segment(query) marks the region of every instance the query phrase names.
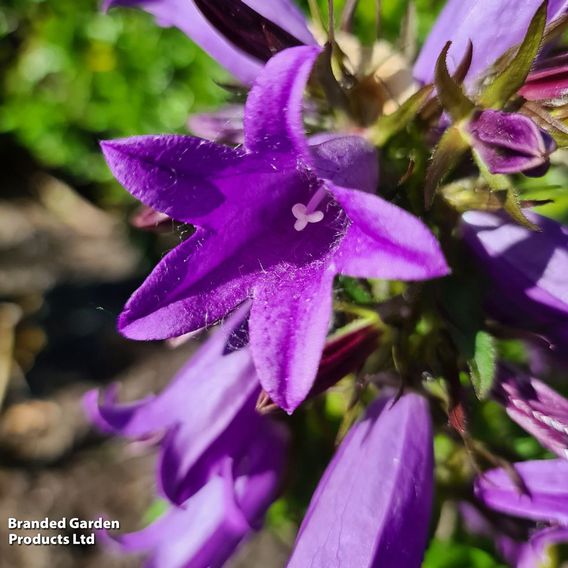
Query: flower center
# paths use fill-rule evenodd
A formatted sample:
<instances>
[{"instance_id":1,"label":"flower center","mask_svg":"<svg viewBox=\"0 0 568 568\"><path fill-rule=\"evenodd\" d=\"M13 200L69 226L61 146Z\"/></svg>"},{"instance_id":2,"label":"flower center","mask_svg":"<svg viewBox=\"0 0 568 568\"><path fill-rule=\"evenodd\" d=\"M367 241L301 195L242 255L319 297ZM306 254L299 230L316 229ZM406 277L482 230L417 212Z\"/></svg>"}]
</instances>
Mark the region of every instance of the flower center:
<instances>
[{"instance_id":1,"label":"flower center","mask_svg":"<svg viewBox=\"0 0 568 568\"><path fill-rule=\"evenodd\" d=\"M297 231L302 231L311 223L317 223L324 219L324 212L316 209L326 195L325 187L320 187L312 197L307 205L300 203L296 203L292 208L292 213L296 220L294 224L294 229Z\"/></svg>"}]
</instances>

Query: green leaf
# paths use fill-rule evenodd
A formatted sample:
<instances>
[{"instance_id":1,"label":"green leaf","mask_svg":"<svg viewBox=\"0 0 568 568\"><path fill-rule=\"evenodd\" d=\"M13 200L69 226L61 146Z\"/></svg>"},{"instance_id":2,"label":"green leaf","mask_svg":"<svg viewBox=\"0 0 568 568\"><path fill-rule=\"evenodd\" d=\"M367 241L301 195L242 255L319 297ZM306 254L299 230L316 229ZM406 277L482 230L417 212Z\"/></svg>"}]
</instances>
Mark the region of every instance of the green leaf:
<instances>
[{"instance_id":1,"label":"green leaf","mask_svg":"<svg viewBox=\"0 0 568 568\"><path fill-rule=\"evenodd\" d=\"M475 337L475 350L473 358L468 362L470 373L472 383L477 397L481 400L485 399L492 388L496 373L497 353L495 341L494 337L484 331L478 331Z\"/></svg>"},{"instance_id":2,"label":"green leaf","mask_svg":"<svg viewBox=\"0 0 568 568\"><path fill-rule=\"evenodd\" d=\"M528 101L523 106L521 111L528 116L540 127L549 133L560 148L568 147L568 127L562 122L554 117L546 110L536 103Z\"/></svg>"},{"instance_id":3,"label":"green leaf","mask_svg":"<svg viewBox=\"0 0 568 568\"><path fill-rule=\"evenodd\" d=\"M512 61L493 80L482 93L479 98L480 105L486 108L502 108L507 102L523 85L529 73L540 48L546 24L548 0L544 0L532 19L525 37Z\"/></svg>"},{"instance_id":4,"label":"green leaf","mask_svg":"<svg viewBox=\"0 0 568 568\"><path fill-rule=\"evenodd\" d=\"M448 111L454 121L458 121L466 117L472 113L475 108L474 104L464 93L460 85L450 76L447 66L446 60L448 51L452 42L447 42L439 56L436 63L435 74L435 83L438 97L444 109Z\"/></svg>"},{"instance_id":5,"label":"green leaf","mask_svg":"<svg viewBox=\"0 0 568 568\"><path fill-rule=\"evenodd\" d=\"M453 170L469 147L458 128L451 126L443 135L438 145L434 151L431 162L428 168L426 175L424 191L425 207L430 208L435 197L438 187L443 181Z\"/></svg>"},{"instance_id":6,"label":"green leaf","mask_svg":"<svg viewBox=\"0 0 568 568\"><path fill-rule=\"evenodd\" d=\"M405 128L415 117L429 98L433 90L433 85L426 85L408 99L393 113L380 117L376 122L373 128L372 139L377 146L382 146L393 136Z\"/></svg>"}]
</instances>

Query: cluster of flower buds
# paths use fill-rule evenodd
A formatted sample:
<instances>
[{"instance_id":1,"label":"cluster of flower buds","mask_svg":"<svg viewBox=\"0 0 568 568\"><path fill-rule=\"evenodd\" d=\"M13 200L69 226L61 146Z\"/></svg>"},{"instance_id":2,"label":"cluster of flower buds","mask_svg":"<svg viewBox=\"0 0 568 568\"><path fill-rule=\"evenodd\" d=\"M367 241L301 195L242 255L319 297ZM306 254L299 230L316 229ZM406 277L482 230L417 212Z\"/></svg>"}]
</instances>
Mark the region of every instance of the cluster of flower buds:
<instances>
[{"instance_id":1,"label":"cluster of flower buds","mask_svg":"<svg viewBox=\"0 0 568 568\"><path fill-rule=\"evenodd\" d=\"M499 467L471 481L462 516L472 531L491 533L505 558L519 567L539 566L551 545L568 540L568 400L522 368L526 361L509 361L503 345L515 341L559 369L568 344L568 228L528 209L547 203L523 196L524 176L542 177L568 142L567 57L560 38L568 19L568 2L557 0L449 0L414 65L383 40L365 48L347 31L358 2L348 2L340 30L335 30L332 6L327 30L313 1L315 20L311 26L291 0L107 0L105 6L137 7L152 13L159 25L178 27L229 71L248 93L243 107L237 100L219 112L191 116L188 125L198 136L166 134L104 141L101 149L114 176L144 207L133 220L137 227L166 229L177 222L191 227L190 235L166 255L128 301L117 323L121 334L136 340L173 339L219 325L163 393L135 403L118 403L115 389L86 396L86 411L101 430L159 446L158 488L170 507L162 517L138 533L107 538L112 546L147 554L149 566L168 568L221 566L260 522L281 489L289 459L289 414L310 411L310 400L323 396L342 380L352 394L348 412L368 406L343 439L312 497L289 561L289 567L418 568L427 548L434 490L433 434L447 435L476 465L487 459ZM477 441L469 427L471 406L489 404L497 400L509 417L560 458L510 464ZM503 513L533 524L523 538L500 529Z\"/></svg>"}]
</instances>

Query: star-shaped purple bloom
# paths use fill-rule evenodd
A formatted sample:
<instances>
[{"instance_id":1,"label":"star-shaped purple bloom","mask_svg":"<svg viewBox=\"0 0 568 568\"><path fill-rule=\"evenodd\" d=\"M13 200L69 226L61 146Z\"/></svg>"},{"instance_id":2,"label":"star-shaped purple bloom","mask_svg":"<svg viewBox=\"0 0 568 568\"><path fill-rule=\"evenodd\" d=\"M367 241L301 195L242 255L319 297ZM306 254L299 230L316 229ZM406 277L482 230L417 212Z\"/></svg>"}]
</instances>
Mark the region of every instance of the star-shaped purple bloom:
<instances>
[{"instance_id":1,"label":"star-shaped purple bloom","mask_svg":"<svg viewBox=\"0 0 568 568\"><path fill-rule=\"evenodd\" d=\"M245 143L243 148L231 148L189 136L145 136L102 143L105 158L117 179L141 202L178 220L198 226L195 233L169 253L130 299L119 319L119 330L129 338L145 340L175 337L214 323L248 299L253 298L249 323L251 351L262 385L274 402L291 413L303 400L313 384L331 318L333 278L338 274L371 278L419 280L442 276L449 272L436 238L416 217L373 194L379 181L375 150L357 136L335 137L311 148L304 135L302 121L303 91L321 48L301 45L281 52L269 61L248 97L245 112Z\"/></svg>"}]
</instances>

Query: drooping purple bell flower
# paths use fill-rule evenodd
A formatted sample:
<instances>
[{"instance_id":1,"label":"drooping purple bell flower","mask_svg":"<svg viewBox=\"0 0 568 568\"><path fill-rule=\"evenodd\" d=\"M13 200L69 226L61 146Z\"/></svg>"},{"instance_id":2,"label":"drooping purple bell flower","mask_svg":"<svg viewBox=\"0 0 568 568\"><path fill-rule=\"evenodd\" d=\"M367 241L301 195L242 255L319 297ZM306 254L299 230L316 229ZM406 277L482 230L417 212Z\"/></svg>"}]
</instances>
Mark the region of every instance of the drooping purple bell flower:
<instances>
[{"instance_id":1,"label":"drooping purple bell flower","mask_svg":"<svg viewBox=\"0 0 568 568\"><path fill-rule=\"evenodd\" d=\"M238 79L247 84L252 84L261 70L264 63L274 54L286 48L302 45L313 45L317 43L308 29L303 15L292 0L199 0L105 0L103 4L104 9L119 6L140 8L154 15L158 24L164 27L177 27Z\"/></svg>"},{"instance_id":2,"label":"drooping purple bell flower","mask_svg":"<svg viewBox=\"0 0 568 568\"><path fill-rule=\"evenodd\" d=\"M414 77L425 84L433 81L437 59L448 41L452 41L447 60L449 69L452 73L463 59L471 42L473 46L473 56L466 80L466 85L470 85L502 55L509 49L521 43L526 34L530 22L543 0L449 0L442 11L428 37L414 67ZM548 0L548 19L549 23L566 13L568 6L567 0Z\"/></svg>"},{"instance_id":3,"label":"drooping purple bell flower","mask_svg":"<svg viewBox=\"0 0 568 568\"><path fill-rule=\"evenodd\" d=\"M552 103L565 100L568 94L568 53L563 54L547 58L539 62L534 70L529 74L525 83L518 93L526 99L532 101L537 101L545 103Z\"/></svg>"},{"instance_id":4,"label":"drooping purple bell flower","mask_svg":"<svg viewBox=\"0 0 568 568\"><path fill-rule=\"evenodd\" d=\"M558 353L568 345L568 228L550 219L531 213L526 213L528 218L539 227L541 231L532 231L515 223L504 216L483 212L470 211L462 216L462 230L464 241L477 259L490 284L487 296L487 307L492 316L506 325L513 326L545 337Z\"/></svg>"},{"instance_id":5,"label":"drooping purple bell flower","mask_svg":"<svg viewBox=\"0 0 568 568\"><path fill-rule=\"evenodd\" d=\"M234 552L241 542L254 530L258 529L267 509L277 495L284 467L286 443L282 431L272 424L262 428L251 440L246 453L235 459L226 456L217 473L186 501L178 507L172 506L164 515L147 527L137 532L116 536L103 533L106 544L123 552L145 554L147 568L220 568Z\"/></svg>"},{"instance_id":6,"label":"drooping purple bell flower","mask_svg":"<svg viewBox=\"0 0 568 568\"><path fill-rule=\"evenodd\" d=\"M563 458L568 458L568 400L536 378L525 375L521 371L501 364L493 391L494 398L503 405L509 417L532 435L544 446Z\"/></svg>"},{"instance_id":7,"label":"drooping purple bell flower","mask_svg":"<svg viewBox=\"0 0 568 568\"><path fill-rule=\"evenodd\" d=\"M188 136L145 136L102 143L104 154L114 175L132 194L147 205L180 221L197 225L197 232L167 255L128 302L119 320L119 330L129 338L149 340L179 336L216 322L247 299L253 298L249 322L251 352L262 385L274 402L291 413L307 395L314 381L331 318L332 286L335 275L404 280L420 280L446 275L448 268L436 238L416 217L374 195L378 181L377 157L374 149L358 136L345 136L310 147L304 135L301 113L304 87L321 49L316 47L297 47L283 51L269 61L248 98L245 111L245 148L231 148Z\"/></svg>"},{"instance_id":8,"label":"drooping purple bell flower","mask_svg":"<svg viewBox=\"0 0 568 568\"><path fill-rule=\"evenodd\" d=\"M477 152L492 174L509 174L522 172L527 175L540 176L545 174L550 164L549 159L550 154L556 149L556 145L551 136L536 125L529 117L516 113L508 113L496 110L477 111L467 124L466 129L471 137L473 150Z\"/></svg>"},{"instance_id":9,"label":"drooping purple bell flower","mask_svg":"<svg viewBox=\"0 0 568 568\"><path fill-rule=\"evenodd\" d=\"M269 418L259 416L254 409L261 388L248 349L227 350L227 346L246 312L245 306L207 340L161 394L132 403L117 403L116 388L108 389L99 402L99 392L91 391L85 396L85 407L89 416L102 431L116 434L136 440L160 440L160 452L158 464L160 490L173 503L181 504L204 484L208 478L215 474L227 456L237 456L244 451L256 432L268 427Z\"/></svg>"},{"instance_id":10,"label":"drooping purple bell flower","mask_svg":"<svg viewBox=\"0 0 568 568\"><path fill-rule=\"evenodd\" d=\"M315 492L299 532L288 568L327 568L331 566L374 568L397 566L403 568L415 568L421 564L427 540L433 488L433 458L430 416L426 400L416 394L406 394L393 405L393 398L379 399L370 406L364 419L353 427L342 443L325 472Z\"/></svg>"}]
</instances>

